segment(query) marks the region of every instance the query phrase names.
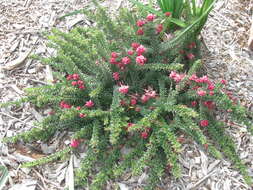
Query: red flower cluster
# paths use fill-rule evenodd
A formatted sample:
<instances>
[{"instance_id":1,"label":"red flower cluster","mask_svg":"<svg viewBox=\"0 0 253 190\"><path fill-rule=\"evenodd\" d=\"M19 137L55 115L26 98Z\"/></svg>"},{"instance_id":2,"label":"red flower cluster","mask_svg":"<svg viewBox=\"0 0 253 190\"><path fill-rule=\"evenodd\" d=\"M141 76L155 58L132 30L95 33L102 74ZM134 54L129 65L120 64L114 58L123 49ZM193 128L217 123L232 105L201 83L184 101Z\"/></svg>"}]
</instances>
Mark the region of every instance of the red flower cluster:
<instances>
[{"instance_id":1,"label":"red flower cluster","mask_svg":"<svg viewBox=\"0 0 253 190\"><path fill-rule=\"evenodd\" d=\"M77 148L79 146L80 142L79 140L75 139L74 138L71 142L70 146L73 148Z\"/></svg>"},{"instance_id":2,"label":"red flower cluster","mask_svg":"<svg viewBox=\"0 0 253 190\"><path fill-rule=\"evenodd\" d=\"M179 82L185 77L185 74L179 74L174 71L172 71L169 76L171 78L176 82L178 83Z\"/></svg>"},{"instance_id":3,"label":"red flower cluster","mask_svg":"<svg viewBox=\"0 0 253 190\"><path fill-rule=\"evenodd\" d=\"M64 101L61 101L60 103L60 107L63 109L71 109L69 108L73 107Z\"/></svg>"},{"instance_id":4,"label":"red flower cluster","mask_svg":"<svg viewBox=\"0 0 253 190\"><path fill-rule=\"evenodd\" d=\"M67 76L67 80L70 80L68 81L73 80L75 80L71 82L72 86L78 86L79 89L85 89L84 83L81 79L80 81L80 78L78 74L72 74L74 75L69 75Z\"/></svg>"}]
</instances>

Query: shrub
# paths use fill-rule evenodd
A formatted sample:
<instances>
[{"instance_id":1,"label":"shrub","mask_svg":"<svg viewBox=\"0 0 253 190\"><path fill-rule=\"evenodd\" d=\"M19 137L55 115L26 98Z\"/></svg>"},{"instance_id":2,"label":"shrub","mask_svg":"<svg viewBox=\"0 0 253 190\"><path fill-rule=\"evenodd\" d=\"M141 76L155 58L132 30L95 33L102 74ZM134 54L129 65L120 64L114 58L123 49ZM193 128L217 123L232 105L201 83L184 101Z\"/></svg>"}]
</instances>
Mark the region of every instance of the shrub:
<instances>
[{"instance_id":1,"label":"shrub","mask_svg":"<svg viewBox=\"0 0 253 190\"><path fill-rule=\"evenodd\" d=\"M88 153L75 173L76 185L81 186L91 182L90 189L101 189L107 180L117 178L126 172L130 172L134 175L140 175L146 167L150 173L146 189L153 189L169 168L170 173L177 178L180 177L180 167L178 160L182 142L179 135L184 134L191 138L206 149L209 153L217 158L221 158L223 154L231 160L245 178L247 183L252 183L245 166L238 156L232 139L226 132L226 123L215 119L215 111L227 111L231 120L248 126L248 130L252 133L251 122L248 117L250 113L243 107L226 90L226 80L215 84L206 75L202 76L198 72L202 65L199 52L198 28L199 20L190 25L183 33L171 30L161 23L167 15L159 16L152 14L146 14L147 18L139 18L138 14L122 9L119 16L113 20L108 16L105 10L97 5L97 11L84 11L89 18L97 24L89 28L78 27L67 33L55 29L48 38L52 41L51 46L57 49L57 55L49 58L36 57L44 63L53 66L57 80L54 84L32 88L26 90L27 96L23 101L29 101L39 108L51 107L54 111L33 129L10 138L6 138L5 141L14 143L21 139L26 142L39 140L47 141L58 131L70 131L74 132L70 146L47 157L23 165L29 167L66 157L71 152L75 153L81 144L86 144ZM128 148L130 152L126 154L121 151L123 147Z\"/></svg>"}]
</instances>

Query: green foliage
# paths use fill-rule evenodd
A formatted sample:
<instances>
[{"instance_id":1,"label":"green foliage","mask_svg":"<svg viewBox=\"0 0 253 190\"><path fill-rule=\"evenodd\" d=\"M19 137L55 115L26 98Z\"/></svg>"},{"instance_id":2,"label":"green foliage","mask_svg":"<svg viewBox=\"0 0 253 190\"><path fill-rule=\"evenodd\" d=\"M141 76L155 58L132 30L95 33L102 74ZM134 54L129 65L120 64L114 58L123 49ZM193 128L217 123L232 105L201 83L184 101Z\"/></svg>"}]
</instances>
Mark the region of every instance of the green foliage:
<instances>
[{"instance_id":1,"label":"green foliage","mask_svg":"<svg viewBox=\"0 0 253 190\"><path fill-rule=\"evenodd\" d=\"M201 9L195 6L195 1L191 1L193 15L199 17L191 21L188 27L182 29L166 30L157 30L157 25L166 23L166 19L161 12L153 10L151 6L142 7L146 10L156 12L158 17L138 28L135 23L143 18L137 12L133 12L123 8L114 20L97 4L96 10L85 10L84 12L88 18L96 24L88 28L78 27L67 33L54 29L48 37L52 46L57 50L57 55L47 58L37 58L45 64L50 64L54 68L57 82L51 85L26 89L27 96L25 99L39 108L51 107L54 112L29 131L5 139L6 142L16 142L21 139L26 142L40 141L48 141L57 132L69 131L73 133L71 146L58 151L54 154L30 163L26 163L22 166L29 167L65 158L71 153L77 153L79 144L85 145L87 149L86 156L82 159L81 166L75 171L75 184L82 187L87 186L93 190L100 190L108 180L117 179L127 172L133 175L140 175L144 170L148 171L148 177L146 189L154 189L168 170L176 179L181 176L181 168L179 161L182 143L178 138L183 134L205 148L213 156L220 158L224 155L232 161L235 167L239 169L248 184L252 183L245 166L236 153L236 147L230 136L225 131L225 126L215 119L214 108L218 111L228 111L231 119L240 124L247 125L250 132L252 132L252 122L248 117L249 113L246 109L235 102L225 92L225 85L221 83L215 84L206 77L198 74L202 64L198 59L199 49L198 38L199 30L211 9L213 5L211 1L205 1ZM174 19L185 12L181 10L181 0L172 8L178 10ZM167 9L172 10L166 0L159 2ZM136 35L136 31L140 29L144 29L144 35ZM132 47L133 43L139 43L138 48ZM148 12L140 12L146 16ZM171 39L167 36L171 34ZM126 154L123 150L128 150Z\"/></svg>"},{"instance_id":2,"label":"green foliage","mask_svg":"<svg viewBox=\"0 0 253 190\"><path fill-rule=\"evenodd\" d=\"M0 189L2 189L5 185L8 179L9 174L8 169L4 166L0 165Z\"/></svg>"}]
</instances>

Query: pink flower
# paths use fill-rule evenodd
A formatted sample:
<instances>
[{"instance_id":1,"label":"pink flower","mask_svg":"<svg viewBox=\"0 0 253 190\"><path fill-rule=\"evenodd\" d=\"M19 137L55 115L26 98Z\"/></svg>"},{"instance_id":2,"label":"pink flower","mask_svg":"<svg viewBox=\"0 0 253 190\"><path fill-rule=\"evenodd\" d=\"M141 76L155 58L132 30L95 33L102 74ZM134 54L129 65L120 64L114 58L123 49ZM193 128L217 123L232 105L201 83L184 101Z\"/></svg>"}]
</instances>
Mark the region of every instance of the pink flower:
<instances>
[{"instance_id":1,"label":"pink flower","mask_svg":"<svg viewBox=\"0 0 253 190\"><path fill-rule=\"evenodd\" d=\"M193 60L195 57L195 55L191 53L189 53L188 55L187 53L187 57L189 60Z\"/></svg>"},{"instance_id":2,"label":"pink flower","mask_svg":"<svg viewBox=\"0 0 253 190\"><path fill-rule=\"evenodd\" d=\"M137 102L136 98L131 98L130 103L133 107L135 104L136 106Z\"/></svg>"},{"instance_id":3,"label":"pink flower","mask_svg":"<svg viewBox=\"0 0 253 190\"><path fill-rule=\"evenodd\" d=\"M156 17L156 16L152 14L148 14L146 18L148 20L146 21L152 22Z\"/></svg>"},{"instance_id":4,"label":"pink flower","mask_svg":"<svg viewBox=\"0 0 253 190\"><path fill-rule=\"evenodd\" d=\"M134 54L134 51L130 50L126 53L131 56L132 55Z\"/></svg>"},{"instance_id":5,"label":"pink flower","mask_svg":"<svg viewBox=\"0 0 253 190\"><path fill-rule=\"evenodd\" d=\"M156 28L156 31L159 35L160 31L161 33L163 29L163 25L162 24L158 24Z\"/></svg>"},{"instance_id":6,"label":"pink flower","mask_svg":"<svg viewBox=\"0 0 253 190\"><path fill-rule=\"evenodd\" d=\"M174 78L175 82L179 82L186 76L183 74L179 75L178 73L175 78L174 76Z\"/></svg>"},{"instance_id":7,"label":"pink flower","mask_svg":"<svg viewBox=\"0 0 253 190\"><path fill-rule=\"evenodd\" d=\"M212 101L205 101L203 104L209 109L213 109L215 105L214 104Z\"/></svg>"},{"instance_id":8,"label":"pink flower","mask_svg":"<svg viewBox=\"0 0 253 190\"><path fill-rule=\"evenodd\" d=\"M192 101L191 104L194 108L197 104L197 101Z\"/></svg>"},{"instance_id":9,"label":"pink flower","mask_svg":"<svg viewBox=\"0 0 253 190\"><path fill-rule=\"evenodd\" d=\"M142 27L146 22L145 20L138 20L136 23L136 24L138 27Z\"/></svg>"},{"instance_id":10,"label":"pink flower","mask_svg":"<svg viewBox=\"0 0 253 190\"><path fill-rule=\"evenodd\" d=\"M73 74L73 79L75 80L79 80L79 75L77 74Z\"/></svg>"},{"instance_id":11,"label":"pink flower","mask_svg":"<svg viewBox=\"0 0 253 190\"><path fill-rule=\"evenodd\" d=\"M118 57L118 53L114 52L112 52L111 55L112 58L117 58Z\"/></svg>"},{"instance_id":12,"label":"pink flower","mask_svg":"<svg viewBox=\"0 0 253 190\"><path fill-rule=\"evenodd\" d=\"M84 118L88 115L81 113L80 113L79 116L80 118Z\"/></svg>"},{"instance_id":13,"label":"pink flower","mask_svg":"<svg viewBox=\"0 0 253 190\"><path fill-rule=\"evenodd\" d=\"M177 74L175 71L171 71L170 75L168 76L173 79L174 78L178 75Z\"/></svg>"},{"instance_id":14,"label":"pink flower","mask_svg":"<svg viewBox=\"0 0 253 190\"><path fill-rule=\"evenodd\" d=\"M142 103L145 103L151 98L145 94L143 95L142 95L141 99Z\"/></svg>"},{"instance_id":15,"label":"pink flower","mask_svg":"<svg viewBox=\"0 0 253 190\"><path fill-rule=\"evenodd\" d=\"M222 84L226 85L227 83L227 81L223 79L221 80L221 84Z\"/></svg>"},{"instance_id":16,"label":"pink flower","mask_svg":"<svg viewBox=\"0 0 253 190\"><path fill-rule=\"evenodd\" d=\"M110 58L110 63L113 64L117 64L116 58L112 58L114 57Z\"/></svg>"},{"instance_id":17,"label":"pink flower","mask_svg":"<svg viewBox=\"0 0 253 190\"><path fill-rule=\"evenodd\" d=\"M68 75L67 78L67 80L72 80L73 78L73 76L72 75Z\"/></svg>"},{"instance_id":18,"label":"pink flower","mask_svg":"<svg viewBox=\"0 0 253 190\"><path fill-rule=\"evenodd\" d=\"M79 85L83 85L85 83L81 80L78 80L77 83Z\"/></svg>"},{"instance_id":19,"label":"pink flower","mask_svg":"<svg viewBox=\"0 0 253 190\"><path fill-rule=\"evenodd\" d=\"M169 76L169 77L173 79L174 81L179 82L185 77L185 74L178 74L174 71L172 71Z\"/></svg>"},{"instance_id":20,"label":"pink flower","mask_svg":"<svg viewBox=\"0 0 253 190\"><path fill-rule=\"evenodd\" d=\"M118 72L114 72L113 75L114 80L119 80L120 78L120 76Z\"/></svg>"},{"instance_id":21,"label":"pink flower","mask_svg":"<svg viewBox=\"0 0 253 190\"><path fill-rule=\"evenodd\" d=\"M119 92L123 94L127 94L129 89L129 86L127 85L121 85L121 86L118 90Z\"/></svg>"},{"instance_id":22,"label":"pink flower","mask_svg":"<svg viewBox=\"0 0 253 190\"><path fill-rule=\"evenodd\" d=\"M81 110L81 107L79 106L75 109L77 110Z\"/></svg>"},{"instance_id":23,"label":"pink flower","mask_svg":"<svg viewBox=\"0 0 253 190\"><path fill-rule=\"evenodd\" d=\"M210 82L208 76L204 75L206 76L201 77L200 80L201 82L205 83L209 83Z\"/></svg>"},{"instance_id":24,"label":"pink flower","mask_svg":"<svg viewBox=\"0 0 253 190\"><path fill-rule=\"evenodd\" d=\"M211 96L215 95L214 94L214 91L210 91L209 94Z\"/></svg>"},{"instance_id":25,"label":"pink flower","mask_svg":"<svg viewBox=\"0 0 253 190\"><path fill-rule=\"evenodd\" d=\"M208 120L201 120L200 123L201 127L207 127L209 124Z\"/></svg>"},{"instance_id":26,"label":"pink flower","mask_svg":"<svg viewBox=\"0 0 253 190\"><path fill-rule=\"evenodd\" d=\"M77 81L73 81L71 82L72 86L76 86L77 85Z\"/></svg>"},{"instance_id":27,"label":"pink flower","mask_svg":"<svg viewBox=\"0 0 253 190\"><path fill-rule=\"evenodd\" d=\"M208 85L208 90L212 90L211 91L215 89L215 86L213 84L209 84L211 85Z\"/></svg>"},{"instance_id":28,"label":"pink flower","mask_svg":"<svg viewBox=\"0 0 253 190\"><path fill-rule=\"evenodd\" d=\"M146 93L144 94L150 98L155 98L157 95L155 90L152 90L152 88L147 89L149 90L145 90Z\"/></svg>"},{"instance_id":29,"label":"pink flower","mask_svg":"<svg viewBox=\"0 0 253 190\"><path fill-rule=\"evenodd\" d=\"M146 52L146 48L142 45L140 45L136 50L138 56L139 56Z\"/></svg>"},{"instance_id":30,"label":"pink flower","mask_svg":"<svg viewBox=\"0 0 253 190\"><path fill-rule=\"evenodd\" d=\"M205 96L206 95L206 91L202 90L198 90L197 93L199 96Z\"/></svg>"},{"instance_id":31,"label":"pink flower","mask_svg":"<svg viewBox=\"0 0 253 190\"><path fill-rule=\"evenodd\" d=\"M137 30L137 35L143 35L144 34L144 30L141 28Z\"/></svg>"},{"instance_id":32,"label":"pink flower","mask_svg":"<svg viewBox=\"0 0 253 190\"><path fill-rule=\"evenodd\" d=\"M66 109L70 109L72 106L63 101L60 102L60 106L63 110L65 108Z\"/></svg>"},{"instance_id":33,"label":"pink flower","mask_svg":"<svg viewBox=\"0 0 253 190\"><path fill-rule=\"evenodd\" d=\"M140 45L141 44L136 43L132 43L131 46L135 51Z\"/></svg>"},{"instance_id":34,"label":"pink flower","mask_svg":"<svg viewBox=\"0 0 253 190\"><path fill-rule=\"evenodd\" d=\"M122 58L122 62L125 66L126 65L131 63L131 59L129 57L126 57Z\"/></svg>"},{"instance_id":35,"label":"pink flower","mask_svg":"<svg viewBox=\"0 0 253 190\"><path fill-rule=\"evenodd\" d=\"M140 66L144 65L147 60L143 55L138 56L136 58L136 62L140 65L142 65Z\"/></svg>"},{"instance_id":36,"label":"pink flower","mask_svg":"<svg viewBox=\"0 0 253 190\"><path fill-rule=\"evenodd\" d=\"M85 105L86 107L90 108L94 106L94 102L91 100L90 100L86 102Z\"/></svg>"},{"instance_id":37,"label":"pink flower","mask_svg":"<svg viewBox=\"0 0 253 190\"><path fill-rule=\"evenodd\" d=\"M189 76L189 80L195 81L199 78L195 75L197 74L193 74L190 78Z\"/></svg>"},{"instance_id":38,"label":"pink flower","mask_svg":"<svg viewBox=\"0 0 253 190\"><path fill-rule=\"evenodd\" d=\"M80 143L79 140L73 139L71 142L70 146L73 148L77 148L78 147Z\"/></svg>"},{"instance_id":39,"label":"pink flower","mask_svg":"<svg viewBox=\"0 0 253 190\"><path fill-rule=\"evenodd\" d=\"M146 139L148 138L148 132L145 131L141 133L141 138Z\"/></svg>"},{"instance_id":40,"label":"pink flower","mask_svg":"<svg viewBox=\"0 0 253 190\"><path fill-rule=\"evenodd\" d=\"M189 44L188 48L191 49L196 48L196 44L197 43L193 42Z\"/></svg>"},{"instance_id":41,"label":"pink flower","mask_svg":"<svg viewBox=\"0 0 253 190\"><path fill-rule=\"evenodd\" d=\"M81 85L77 88L81 89L85 89L85 86L83 85Z\"/></svg>"},{"instance_id":42,"label":"pink flower","mask_svg":"<svg viewBox=\"0 0 253 190\"><path fill-rule=\"evenodd\" d=\"M171 12L166 12L165 15L166 17L170 17L171 16Z\"/></svg>"}]
</instances>

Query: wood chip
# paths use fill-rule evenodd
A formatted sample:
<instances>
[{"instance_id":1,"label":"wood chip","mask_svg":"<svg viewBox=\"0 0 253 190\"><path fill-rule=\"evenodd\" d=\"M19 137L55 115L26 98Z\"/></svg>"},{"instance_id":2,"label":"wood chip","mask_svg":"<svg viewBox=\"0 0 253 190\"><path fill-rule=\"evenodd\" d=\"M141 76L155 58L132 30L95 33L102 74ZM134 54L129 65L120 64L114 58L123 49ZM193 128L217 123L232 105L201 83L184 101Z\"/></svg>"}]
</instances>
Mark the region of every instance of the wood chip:
<instances>
[{"instance_id":1,"label":"wood chip","mask_svg":"<svg viewBox=\"0 0 253 190\"><path fill-rule=\"evenodd\" d=\"M23 65L24 63L24 62L30 54L32 51L32 49L27 50L25 53L22 54L16 59L6 64L7 65L2 68L5 70L12 70Z\"/></svg>"}]
</instances>

